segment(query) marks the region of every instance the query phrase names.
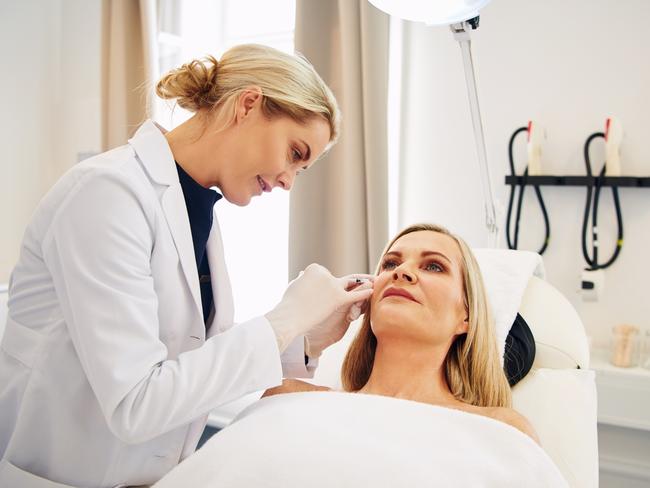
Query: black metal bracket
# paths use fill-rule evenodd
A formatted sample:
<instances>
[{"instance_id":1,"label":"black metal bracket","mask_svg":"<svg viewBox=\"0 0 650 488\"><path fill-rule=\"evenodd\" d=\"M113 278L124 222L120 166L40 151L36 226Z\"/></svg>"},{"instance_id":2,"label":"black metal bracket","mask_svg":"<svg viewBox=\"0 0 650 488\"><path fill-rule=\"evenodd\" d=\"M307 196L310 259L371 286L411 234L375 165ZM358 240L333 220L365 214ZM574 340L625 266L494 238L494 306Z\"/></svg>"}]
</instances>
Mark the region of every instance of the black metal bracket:
<instances>
[{"instance_id":1,"label":"black metal bracket","mask_svg":"<svg viewBox=\"0 0 650 488\"><path fill-rule=\"evenodd\" d=\"M590 186L611 187L650 187L650 177L618 176L556 176L552 175L518 176L507 175L504 182L509 186L516 185L549 186L582 186L586 187Z\"/></svg>"}]
</instances>

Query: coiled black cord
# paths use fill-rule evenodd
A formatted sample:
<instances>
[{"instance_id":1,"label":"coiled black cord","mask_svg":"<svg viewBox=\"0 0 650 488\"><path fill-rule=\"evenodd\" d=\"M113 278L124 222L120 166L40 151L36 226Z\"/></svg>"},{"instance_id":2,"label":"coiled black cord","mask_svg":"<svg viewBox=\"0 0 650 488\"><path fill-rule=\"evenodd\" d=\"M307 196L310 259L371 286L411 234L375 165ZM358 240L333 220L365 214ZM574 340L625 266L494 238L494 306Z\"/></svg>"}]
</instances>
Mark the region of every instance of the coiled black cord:
<instances>
[{"instance_id":1,"label":"coiled black cord","mask_svg":"<svg viewBox=\"0 0 650 488\"><path fill-rule=\"evenodd\" d=\"M617 185L612 186L612 193L616 214L618 231L617 232L617 241L615 249L612 255L608 261L602 264L598 264L598 249L599 245L597 221L600 192L602 185L602 179L605 174L605 164L597 177L593 179L595 183L587 185L587 194L582 229L582 250L583 256L588 265L588 270L604 269L610 266L614 263L621 251L623 243L623 226L622 215ZM593 141L598 138L605 138L605 134L600 132L589 135L585 143L584 150L584 154L587 176L593 176L589 151L590 146ZM592 194L593 196L592 231L592 256L590 256L587 247L587 232L589 217L592 205Z\"/></svg>"},{"instance_id":2,"label":"coiled black cord","mask_svg":"<svg viewBox=\"0 0 650 488\"><path fill-rule=\"evenodd\" d=\"M526 186L528 175L528 166L526 166L523 175L521 185L512 184L511 187L507 213L506 228L506 240L509 249L518 249L519 226L524 192ZM543 254L547 248L550 240L550 225L547 212L539 185L533 185L543 216L545 228L545 237L544 242L538 253ZM513 177L516 176L514 164L513 148L516 137L523 132L528 132L528 127L522 127L515 130L510 139L508 149L510 170ZM514 200L515 192L517 185L520 189L517 204L514 235L511 240L510 225Z\"/></svg>"}]
</instances>

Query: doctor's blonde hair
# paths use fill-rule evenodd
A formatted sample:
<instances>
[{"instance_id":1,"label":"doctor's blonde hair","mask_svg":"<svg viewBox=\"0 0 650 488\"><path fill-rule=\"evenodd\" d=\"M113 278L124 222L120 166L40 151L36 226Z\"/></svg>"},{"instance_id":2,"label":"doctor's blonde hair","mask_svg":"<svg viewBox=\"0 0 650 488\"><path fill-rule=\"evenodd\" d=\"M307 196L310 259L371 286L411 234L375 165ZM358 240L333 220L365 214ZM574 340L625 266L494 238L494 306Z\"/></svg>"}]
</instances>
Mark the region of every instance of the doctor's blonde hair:
<instances>
[{"instance_id":1,"label":"doctor's blonde hair","mask_svg":"<svg viewBox=\"0 0 650 488\"><path fill-rule=\"evenodd\" d=\"M330 129L330 146L337 141L340 128L340 112L334 95L309 62L300 54L292 55L267 46L255 44L244 44L233 47L224 53L219 61L213 56L193 60L169 72L160 79L156 87L156 94L163 99L176 99L178 105L192 112L218 113L226 118L230 115L234 116L235 106L238 95L247 88L254 86L261 88L263 97L262 110L267 117L287 116L299 123L304 123L316 116L326 120Z\"/></svg>"},{"instance_id":2,"label":"doctor's blonde hair","mask_svg":"<svg viewBox=\"0 0 650 488\"><path fill-rule=\"evenodd\" d=\"M452 394L459 400L469 404L485 407L511 407L511 390L500 361L493 322L490 314L484 286L479 266L469 246L459 237L440 226L429 224L415 224L403 230L389 242L381 256L386 253L399 238L412 232L425 231L437 232L449 236L458 244L462 258L461 266L463 277L464 304L469 318L468 333L458 335L450 347L444 362L446 380ZM361 327L347 352L342 368L341 377L344 391L357 391L365 385L370 377L374 362L377 340L371 328L371 314L369 309L363 318ZM380 274L380 264L375 273Z\"/></svg>"}]
</instances>

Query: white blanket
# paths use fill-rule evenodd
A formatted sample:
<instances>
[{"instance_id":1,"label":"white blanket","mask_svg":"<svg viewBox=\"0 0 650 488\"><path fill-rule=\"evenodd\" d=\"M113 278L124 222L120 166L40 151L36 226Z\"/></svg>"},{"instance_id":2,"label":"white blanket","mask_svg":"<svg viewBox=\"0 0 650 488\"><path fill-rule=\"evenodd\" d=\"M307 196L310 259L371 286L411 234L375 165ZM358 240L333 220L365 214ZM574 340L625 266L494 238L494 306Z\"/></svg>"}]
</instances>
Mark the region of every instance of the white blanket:
<instances>
[{"instance_id":1,"label":"white blanket","mask_svg":"<svg viewBox=\"0 0 650 488\"><path fill-rule=\"evenodd\" d=\"M214 436L198 451L183 462L156 484L155 488L184 487L275 487L279 488L382 487L565 487L566 483L546 453L530 438L511 426L489 418L460 411L395 398L335 392L311 392L280 395L263 399L245 410L230 425Z\"/></svg>"}]
</instances>

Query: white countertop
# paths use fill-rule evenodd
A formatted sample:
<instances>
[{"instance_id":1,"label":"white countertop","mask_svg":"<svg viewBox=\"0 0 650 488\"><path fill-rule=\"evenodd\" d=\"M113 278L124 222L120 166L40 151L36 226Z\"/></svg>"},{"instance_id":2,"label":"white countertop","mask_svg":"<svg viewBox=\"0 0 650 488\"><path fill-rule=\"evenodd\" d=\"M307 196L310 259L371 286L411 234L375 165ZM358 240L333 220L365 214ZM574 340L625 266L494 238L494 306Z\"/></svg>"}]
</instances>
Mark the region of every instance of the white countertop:
<instances>
[{"instance_id":1,"label":"white countertop","mask_svg":"<svg viewBox=\"0 0 650 488\"><path fill-rule=\"evenodd\" d=\"M638 366L627 368L616 367L609 362L607 351L592 351L591 368L595 370L598 395L598 422L600 423L650 431L650 370Z\"/></svg>"},{"instance_id":2,"label":"white countertop","mask_svg":"<svg viewBox=\"0 0 650 488\"><path fill-rule=\"evenodd\" d=\"M602 375L610 375L628 377L635 377L642 381L644 377L650 381L650 369L644 368L639 365L627 368L614 366L609 361L607 351L596 350L591 352L591 368L595 370Z\"/></svg>"}]
</instances>

